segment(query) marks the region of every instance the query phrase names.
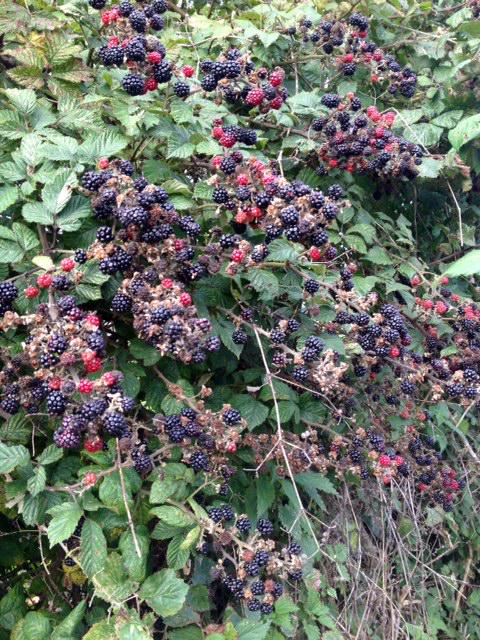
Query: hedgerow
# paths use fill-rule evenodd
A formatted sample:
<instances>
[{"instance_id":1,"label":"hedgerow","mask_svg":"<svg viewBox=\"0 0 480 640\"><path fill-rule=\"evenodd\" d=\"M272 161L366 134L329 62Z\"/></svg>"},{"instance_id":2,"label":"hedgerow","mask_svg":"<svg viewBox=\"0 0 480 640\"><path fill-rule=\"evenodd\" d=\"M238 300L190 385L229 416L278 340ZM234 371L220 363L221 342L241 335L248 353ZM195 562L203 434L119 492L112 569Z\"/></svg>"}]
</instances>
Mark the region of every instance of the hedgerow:
<instances>
[{"instance_id":1,"label":"hedgerow","mask_svg":"<svg viewBox=\"0 0 480 640\"><path fill-rule=\"evenodd\" d=\"M11 0L1 7L0 211L0 520L0 640L149 640L282 640L478 638L478 533L475 515L478 473L478 416L480 388L480 308L478 304L478 142L480 130L476 68L480 48L479 3L333 4L138 1L82 0L17 4Z\"/></svg>"}]
</instances>

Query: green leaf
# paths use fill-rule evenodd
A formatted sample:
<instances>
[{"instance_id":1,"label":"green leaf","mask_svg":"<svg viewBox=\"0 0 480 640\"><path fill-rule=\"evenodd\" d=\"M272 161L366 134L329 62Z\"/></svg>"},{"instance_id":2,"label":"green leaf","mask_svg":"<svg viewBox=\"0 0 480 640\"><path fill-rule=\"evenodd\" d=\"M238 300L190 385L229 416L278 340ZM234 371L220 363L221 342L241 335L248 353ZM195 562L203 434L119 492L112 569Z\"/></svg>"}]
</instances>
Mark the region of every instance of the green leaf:
<instances>
[{"instance_id":1,"label":"green leaf","mask_svg":"<svg viewBox=\"0 0 480 640\"><path fill-rule=\"evenodd\" d=\"M92 579L95 586L96 594L105 601L117 606L123 604L131 595L134 591L136 586L126 573L121 557L118 553L112 553L108 555L105 564L104 569L94 575Z\"/></svg>"},{"instance_id":2,"label":"green leaf","mask_svg":"<svg viewBox=\"0 0 480 640\"><path fill-rule=\"evenodd\" d=\"M186 598L188 590L188 585L183 581L176 577L175 572L170 569L164 569L148 577L141 587L139 595L157 614L163 617L168 616L173 616L181 610Z\"/></svg>"},{"instance_id":3,"label":"green leaf","mask_svg":"<svg viewBox=\"0 0 480 640\"><path fill-rule=\"evenodd\" d=\"M12 228L18 243L22 248L25 252L30 250L39 245L40 242L36 234L28 227L20 223L14 222Z\"/></svg>"},{"instance_id":4,"label":"green leaf","mask_svg":"<svg viewBox=\"0 0 480 640\"><path fill-rule=\"evenodd\" d=\"M458 151L463 145L479 136L480 134L480 115L478 113L469 117L462 119L456 127L449 132L448 138L454 149Z\"/></svg>"},{"instance_id":5,"label":"green leaf","mask_svg":"<svg viewBox=\"0 0 480 640\"><path fill-rule=\"evenodd\" d=\"M269 244L269 253L266 260L268 261L281 262L288 261L293 263L297 262L299 256L302 250L300 246L293 243L284 238L278 238Z\"/></svg>"},{"instance_id":6,"label":"green leaf","mask_svg":"<svg viewBox=\"0 0 480 640\"><path fill-rule=\"evenodd\" d=\"M58 214L65 206L69 201L72 195L72 188L77 184L76 174L67 169L58 173L54 179L43 187L42 192L42 202L50 214Z\"/></svg>"},{"instance_id":7,"label":"green leaf","mask_svg":"<svg viewBox=\"0 0 480 640\"><path fill-rule=\"evenodd\" d=\"M82 528L80 550L80 562L84 573L90 578L104 568L107 557L107 543L101 527L93 520L87 518L84 523Z\"/></svg>"},{"instance_id":8,"label":"green leaf","mask_svg":"<svg viewBox=\"0 0 480 640\"><path fill-rule=\"evenodd\" d=\"M21 583L17 582L18 583L6 593L0 601L0 626L4 629L11 630L15 625L23 616L27 610L25 603L25 597Z\"/></svg>"},{"instance_id":9,"label":"green leaf","mask_svg":"<svg viewBox=\"0 0 480 640\"><path fill-rule=\"evenodd\" d=\"M192 516L177 507L171 506L161 506L152 508L150 512L168 525L174 527L184 528L194 524L194 520Z\"/></svg>"},{"instance_id":10,"label":"green leaf","mask_svg":"<svg viewBox=\"0 0 480 640\"><path fill-rule=\"evenodd\" d=\"M167 547L167 564L171 569L178 570L185 566L189 558L190 554L189 549L182 548L182 544L185 538L183 534L174 536Z\"/></svg>"},{"instance_id":11,"label":"green leaf","mask_svg":"<svg viewBox=\"0 0 480 640\"><path fill-rule=\"evenodd\" d=\"M104 157L109 158L115 156L126 147L128 143L128 139L115 131L111 130L100 133L90 133L78 150L78 154L79 160L91 164L97 163L98 159Z\"/></svg>"},{"instance_id":12,"label":"green leaf","mask_svg":"<svg viewBox=\"0 0 480 640\"><path fill-rule=\"evenodd\" d=\"M428 123L420 123L412 125L404 131L404 137L417 144L427 147L433 146L437 144L442 134L444 128Z\"/></svg>"},{"instance_id":13,"label":"green leaf","mask_svg":"<svg viewBox=\"0 0 480 640\"><path fill-rule=\"evenodd\" d=\"M82 196L78 195L71 198L67 205L63 208L57 218L57 225L64 231L69 231L69 232L78 230L81 226L82 220L90 215L91 210L89 200Z\"/></svg>"},{"instance_id":14,"label":"green leaf","mask_svg":"<svg viewBox=\"0 0 480 640\"><path fill-rule=\"evenodd\" d=\"M448 266L442 274L453 277L460 276L469 276L480 273L480 250L472 250Z\"/></svg>"},{"instance_id":15,"label":"green leaf","mask_svg":"<svg viewBox=\"0 0 480 640\"><path fill-rule=\"evenodd\" d=\"M270 621L262 623L257 620L248 620L244 619L237 625L236 629L238 633L238 640L263 640L265 639L271 624Z\"/></svg>"},{"instance_id":16,"label":"green leaf","mask_svg":"<svg viewBox=\"0 0 480 640\"><path fill-rule=\"evenodd\" d=\"M174 494L177 488L178 482L177 478L171 477L159 477L154 480L151 488L150 497L150 503L161 503L165 502L168 498Z\"/></svg>"},{"instance_id":17,"label":"green leaf","mask_svg":"<svg viewBox=\"0 0 480 640\"><path fill-rule=\"evenodd\" d=\"M48 465L58 461L62 458L63 454L63 450L55 445L53 444L48 446L47 446L37 458L38 462L43 465Z\"/></svg>"},{"instance_id":18,"label":"green leaf","mask_svg":"<svg viewBox=\"0 0 480 640\"><path fill-rule=\"evenodd\" d=\"M87 601L83 600L55 627L50 640L66 640L72 638L81 622L85 613L87 605Z\"/></svg>"},{"instance_id":19,"label":"green leaf","mask_svg":"<svg viewBox=\"0 0 480 640\"><path fill-rule=\"evenodd\" d=\"M243 418L247 421L249 430L251 430L264 423L268 416L269 412L269 408L265 405L247 394L240 394L232 397L230 402L235 408L239 410Z\"/></svg>"},{"instance_id":20,"label":"green leaf","mask_svg":"<svg viewBox=\"0 0 480 640\"><path fill-rule=\"evenodd\" d=\"M371 262L381 265L388 265L393 264L386 250L379 246L373 246L368 252L365 258Z\"/></svg>"},{"instance_id":21,"label":"green leaf","mask_svg":"<svg viewBox=\"0 0 480 640\"><path fill-rule=\"evenodd\" d=\"M33 477L32 475L27 482L27 488L32 496L36 496L45 489L46 483L46 472L44 466L39 466L34 469Z\"/></svg>"},{"instance_id":22,"label":"green leaf","mask_svg":"<svg viewBox=\"0 0 480 640\"><path fill-rule=\"evenodd\" d=\"M66 502L50 509L48 513L53 516L47 528L47 533L51 547L60 542L64 541L72 535L82 514L82 510L76 502Z\"/></svg>"},{"instance_id":23,"label":"green leaf","mask_svg":"<svg viewBox=\"0 0 480 640\"><path fill-rule=\"evenodd\" d=\"M148 366L151 366L155 364L159 361L161 356L155 348L145 344L145 343L137 339L133 339L130 345L130 351L135 358L143 360L144 364Z\"/></svg>"},{"instance_id":24,"label":"green leaf","mask_svg":"<svg viewBox=\"0 0 480 640\"><path fill-rule=\"evenodd\" d=\"M0 188L0 213L4 212L7 209L12 205L18 200L19 192L17 187L13 185L6 185Z\"/></svg>"},{"instance_id":25,"label":"green leaf","mask_svg":"<svg viewBox=\"0 0 480 640\"><path fill-rule=\"evenodd\" d=\"M143 524L135 527L136 538L140 552L139 557L133 538L132 532L129 530L124 532L120 538L119 547L122 554L123 563L130 578L136 582L141 582L145 579L147 568L147 560L149 548L149 535L148 530Z\"/></svg>"},{"instance_id":26,"label":"green leaf","mask_svg":"<svg viewBox=\"0 0 480 640\"><path fill-rule=\"evenodd\" d=\"M30 455L27 449L23 445L9 446L0 442L0 473L9 473L18 466L24 465L30 459Z\"/></svg>"},{"instance_id":27,"label":"green leaf","mask_svg":"<svg viewBox=\"0 0 480 640\"><path fill-rule=\"evenodd\" d=\"M35 109L36 103L36 93L31 89L4 89L4 91L10 101L21 114L26 115L31 113Z\"/></svg>"},{"instance_id":28,"label":"green leaf","mask_svg":"<svg viewBox=\"0 0 480 640\"><path fill-rule=\"evenodd\" d=\"M45 226L52 225L54 221L54 215L48 211L44 204L35 202L37 203L26 203L22 208L22 215L25 220L29 222L37 223Z\"/></svg>"},{"instance_id":29,"label":"green leaf","mask_svg":"<svg viewBox=\"0 0 480 640\"><path fill-rule=\"evenodd\" d=\"M249 280L252 286L257 292L261 294L261 298L265 301L273 300L279 293L279 283L277 278L273 273L259 269L253 269L249 276Z\"/></svg>"},{"instance_id":30,"label":"green leaf","mask_svg":"<svg viewBox=\"0 0 480 640\"><path fill-rule=\"evenodd\" d=\"M115 627L114 623L104 620L94 624L82 638L82 640L117 640L117 635L115 632ZM63 638L59 640L63 640Z\"/></svg>"}]
</instances>

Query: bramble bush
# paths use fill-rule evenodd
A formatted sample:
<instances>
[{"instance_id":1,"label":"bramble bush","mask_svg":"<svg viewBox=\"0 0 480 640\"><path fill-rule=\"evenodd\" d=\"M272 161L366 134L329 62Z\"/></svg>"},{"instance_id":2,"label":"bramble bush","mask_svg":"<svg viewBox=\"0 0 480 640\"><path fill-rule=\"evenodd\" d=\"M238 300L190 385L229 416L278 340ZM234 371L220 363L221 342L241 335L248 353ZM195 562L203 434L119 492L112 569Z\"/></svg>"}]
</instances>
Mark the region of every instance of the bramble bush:
<instances>
[{"instance_id":1,"label":"bramble bush","mask_svg":"<svg viewBox=\"0 0 480 640\"><path fill-rule=\"evenodd\" d=\"M181 1L9 0L0 7L0 358L0 640L240 640L479 639L478 422L480 403L479 209L479 106L480 6L478 2L293 2Z\"/></svg>"}]
</instances>

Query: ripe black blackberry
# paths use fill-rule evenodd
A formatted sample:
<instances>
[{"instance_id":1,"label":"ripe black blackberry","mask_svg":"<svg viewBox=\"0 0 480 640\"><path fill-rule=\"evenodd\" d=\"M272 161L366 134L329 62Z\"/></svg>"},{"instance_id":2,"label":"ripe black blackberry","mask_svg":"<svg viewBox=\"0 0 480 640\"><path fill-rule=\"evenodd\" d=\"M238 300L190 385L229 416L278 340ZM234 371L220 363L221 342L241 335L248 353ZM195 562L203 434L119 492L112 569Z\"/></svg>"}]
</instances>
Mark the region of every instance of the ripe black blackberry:
<instances>
[{"instance_id":1,"label":"ripe black blackberry","mask_svg":"<svg viewBox=\"0 0 480 640\"><path fill-rule=\"evenodd\" d=\"M275 344L280 344L284 343L286 339L286 335L285 332L279 329L273 329L270 333L270 337L271 341Z\"/></svg>"},{"instance_id":2,"label":"ripe black blackberry","mask_svg":"<svg viewBox=\"0 0 480 640\"><path fill-rule=\"evenodd\" d=\"M241 422L241 415L239 411L235 409L230 409L225 411L222 415L223 422L229 426L233 426Z\"/></svg>"},{"instance_id":3,"label":"ripe black blackberry","mask_svg":"<svg viewBox=\"0 0 480 640\"><path fill-rule=\"evenodd\" d=\"M215 90L217 86L218 82L214 75L207 75L202 79L201 84L201 88L205 91L209 92Z\"/></svg>"},{"instance_id":4,"label":"ripe black blackberry","mask_svg":"<svg viewBox=\"0 0 480 640\"><path fill-rule=\"evenodd\" d=\"M298 581L302 579L303 575L303 573L301 569L298 569L290 571L289 570L288 574L291 579L295 581Z\"/></svg>"},{"instance_id":5,"label":"ripe black blackberry","mask_svg":"<svg viewBox=\"0 0 480 640\"><path fill-rule=\"evenodd\" d=\"M4 281L0 283L0 301L3 303L10 303L14 301L18 296L18 288L11 282Z\"/></svg>"},{"instance_id":6,"label":"ripe black blackberry","mask_svg":"<svg viewBox=\"0 0 480 640\"><path fill-rule=\"evenodd\" d=\"M344 197L344 192L343 188L339 185L338 184L334 184L329 187L327 193L330 198L334 200L338 200Z\"/></svg>"},{"instance_id":7,"label":"ripe black blackberry","mask_svg":"<svg viewBox=\"0 0 480 640\"><path fill-rule=\"evenodd\" d=\"M268 562L270 556L268 552L264 550L260 550L255 553L255 561L258 566L261 567L265 566Z\"/></svg>"},{"instance_id":8,"label":"ripe black blackberry","mask_svg":"<svg viewBox=\"0 0 480 640\"><path fill-rule=\"evenodd\" d=\"M131 14L134 9L133 5L127 0L122 0L119 5L118 8L120 13L123 17L127 17Z\"/></svg>"},{"instance_id":9,"label":"ripe black blackberry","mask_svg":"<svg viewBox=\"0 0 480 640\"><path fill-rule=\"evenodd\" d=\"M149 20L149 26L155 31L159 31L163 29L165 25L164 20L160 15L153 14Z\"/></svg>"},{"instance_id":10,"label":"ripe black blackberry","mask_svg":"<svg viewBox=\"0 0 480 640\"><path fill-rule=\"evenodd\" d=\"M121 313L127 312L131 310L132 306L132 299L125 294L119 292L113 297L111 304L111 309L116 312Z\"/></svg>"},{"instance_id":11,"label":"ripe black blackberry","mask_svg":"<svg viewBox=\"0 0 480 640\"><path fill-rule=\"evenodd\" d=\"M224 204L229 200L229 196L228 192L225 188L221 187L218 187L214 189L212 196L213 201L218 204ZM221 244L221 239L220 242Z\"/></svg>"},{"instance_id":12,"label":"ripe black blackberry","mask_svg":"<svg viewBox=\"0 0 480 640\"><path fill-rule=\"evenodd\" d=\"M249 611L254 612L260 611L261 609L261 604L259 600L255 598L251 598L253 599L250 599L247 606Z\"/></svg>"},{"instance_id":13,"label":"ripe black blackberry","mask_svg":"<svg viewBox=\"0 0 480 640\"><path fill-rule=\"evenodd\" d=\"M77 249L74 254L74 260L79 264L84 264L87 260L88 259L87 252L83 249Z\"/></svg>"},{"instance_id":14,"label":"ripe black blackberry","mask_svg":"<svg viewBox=\"0 0 480 640\"><path fill-rule=\"evenodd\" d=\"M214 523L218 524L222 521L223 517L222 510L221 508L213 507L209 509L208 510L208 514L211 519Z\"/></svg>"},{"instance_id":15,"label":"ripe black blackberry","mask_svg":"<svg viewBox=\"0 0 480 640\"><path fill-rule=\"evenodd\" d=\"M130 13L129 18L130 24L132 28L136 31L143 34L146 30L147 24L147 19L144 12L139 10L135 10Z\"/></svg>"},{"instance_id":16,"label":"ripe black blackberry","mask_svg":"<svg viewBox=\"0 0 480 640\"><path fill-rule=\"evenodd\" d=\"M274 530L274 529L273 525L270 520L262 518L258 520L257 525L257 529L261 535L267 537L272 535Z\"/></svg>"},{"instance_id":17,"label":"ripe black blackberry","mask_svg":"<svg viewBox=\"0 0 480 640\"><path fill-rule=\"evenodd\" d=\"M111 228L109 227L100 227L97 231L96 233L96 237L99 242L106 244L112 241L113 239L113 232Z\"/></svg>"},{"instance_id":18,"label":"ripe black blackberry","mask_svg":"<svg viewBox=\"0 0 480 640\"><path fill-rule=\"evenodd\" d=\"M103 9L106 5L106 0L88 0L90 6L95 9L98 10L99 10Z\"/></svg>"},{"instance_id":19,"label":"ripe black blackberry","mask_svg":"<svg viewBox=\"0 0 480 640\"><path fill-rule=\"evenodd\" d=\"M265 587L263 581L254 581L250 586L250 590L254 596L259 596L264 594L265 592Z\"/></svg>"},{"instance_id":20,"label":"ripe black blackberry","mask_svg":"<svg viewBox=\"0 0 480 640\"><path fill-rule=\"evenodd\" d=\"M200 451L196 451L191 455L189 463L193 470L197 472L202 471L209 471L211 467L210 462L209 456L205 453Z\"/></svg>"},{"instance_id":21,"label":"ripe black blackberry","mask_svg":"<svg viewBox=\"0 0 480 640\"><path fill-rule=\"evenodd\" d=\"M49 414L54 415L62 415L66 408L66 404L67 400L63 393L59 391L51 391L47 396L46 400L47 410Z\"/></svg>"},{"instance_id":22,"label":"ripe black blackberry","mask_svg":"<svg viewBox=\"0 0 480 640\"><path fill-rule=\"evenodd\" d=\"M68 340L64 336L58 335L53 335L49 340L48 345L48 350L52 353L62 354L66 350L68 346Z\"/></svg>"},{"instance_id":23,"label":"ripe black blackberry","mask_svg":"<svg viewBox=\"0 0 480 640\"><path fill-rule=\"evenodd\" d=\"M228 522L232 521L235 517L235 513L230 505L223 505L221 509L222 511L222 516L223 520Z\"/></svg>"},{"instance_id":24,"label":"ripe black blackberry","mask_svg":"<svg viewBox=\"0 0 480 640\"><path fill-rule=\"evenodd\" d=\"M350 16L349 20L349 24L356 27L361 31L368 31L369 22L366 17L359 13L355 12Z\"/></svg>"},{"instance_id":25,"label":"ripe black blackberry","mask_svg":"<svg viewBox=\"0 0 480 640\"><path fill-rule=\"evenodd\" d=\"M236 522L236 527L240 533L244 534L248 534L251 528L252 524L250 520L246 517L240 517Z\"/></svg>"},{"instance_id":26,"label":"ripe black blackberry","mask_svg":"<svg viewBox=\"0 0 480 640\"><path fill-rule=\"evenodd\" d=\"M186 433L184 428L182 427L184 426L176 426L171 428L168 432L168 434L170 441L174 443L178 443L182 442L185 437Z\"/></svg>"},{"instance_id":27,"label":"ripe black blackberry","mask_svg":"<svg viewBox=\"0 0 480 640\"><path fill-rule=\"evenodd\" d=\"M190 88L188 84L184 82L178 81L174 86L174 92L177 97L181 98L185 98L189 96L190 94Z\"/></svg>"},{"instance_id":28,"label":"ripe black blackberry","mask_svg":"<svg viewBox=\"0 0 480 640\"><path fill-rule=\"evenodd\" d=\"M122 83L122 87L129 95L134 96L143 95L145 91L144 86L144 81L142 77L136 74L128 74L123 78Z\"/></svg>"},{"instance_id":29,"label":"ripe black blackberry","mask_svg":"<svg viewBox=\"0 0 480 640\"><path fill-rule=\"evenodd\" d=\"M320 287L319 283L315 280L311 279L309 279L305 281L304 286L305 291L310 294L313 295L319 291Z\"/></svg>"},{"instance_id":30,"label":"ripe black blackberry","mask_svg":"<svg viewBox=\"0 0 480 640\"><path fill-rule=\"evenodd\" d=\"M355 74L357 68L356 64L352 62L353 63L345 63L342 67L343 74L346 76L351 76Z\"/></svg>"},{"instance_id":31,"label":"ripe black blackberry","mask_svg":"<svg viewBox=\"0 0 480 640\"><path fill-rule=\"evenodd\" d=\"M90 191L94 192L98 190L102 186L106 180L106 174L93 171L88 171L81 177L81 183L84 188Z\"/></svg>"},{"instance_id":32,"label":"ripe black blackberry","mask_svg":"<svg viewBox=\"0 0 480 640\"><path fill-rule=\"evenodd\" d=\"M17 413L20 408L20 403L17 397L12 395L7 396L1 401L0 406L1 409L8 414L12 415Z\"/></svg>"},{"instance_id":33,"label":"ripe black blackberry","mask_svg":"<svg viewBox=\"0 0 480 640\"><path fill-rule=\"evenodd\" d=\"M224 157L220 164L220 168L226 175L230 175L234 173L236 169L236 165L235 160L231 157Z\"/></svg>"},{"instance_id":34,"label":"ripe black blackberry","mask_svg":"<svg viewBox=\"0 0 480 640\"><path fill-rule=\"evenodd\" d=\"M107 414L103 421L104 428L108 434L112 436L119 437L123 435L128 428L125 418L122 413L112 411Z\"/></svg>"},{"instance_id":35,"label":"ripe black blackberry","mask_svg":"<svg viewBox=\"0 0 480 640\"><path fill-rule=\"evenodd\" d=\"M107 67L112 66L120 66L124 63L125 52L122 47L116 46L111 47L101 47L98 52L98 55L102 63Z\"/></svg>"},{"instance_id":36,"label":"ripe black blackberry","mask_svg":"<svg viewBox=\"0 0 480 640\"><path fill-rule=\"evenodd\" d=\"M154 13L158 14L162 14L166 12L168 9L168 5L166 1L164 0L154 0L151 5L150 5Z\"/></svg>"},{"instance_id":37,"label":"ripe black blackberry","mask_svg":"<svg viewBox=\"0 0 480 640\"><path fill-rule=\"evenodd\" d=\"M307 367L300 366L293 369L292 374L293 379L297 381L298 382L303 382L307 381L309 376L309 372Z\"/></svg>"},{"instance_id":38,"label":"ripe black blackberry","mask_svg":"<svg viewBox=\"0 0 480 640\"><path fill-rule=\"evenodd\" d=\"M249 339L247 333L240 329L238 329L233 332L232 336L232 340L235 344L239 345L243 345L247 343Z\"/></svg>"},{"instance_id":39,"label":"ripe black blackberry","mask_svg":"<svg viewBox=\"0 0 480 640\"><path fill-rule=\"evenodd\" d=\"M328 108L337 108L341 101L341 97L336 94L328 93L321 97L321 103Z\"/></svg>"},{"instance_id":40,"label":"ripe black blackberry","mask_svg":"<svg viewBox=\"0 0 480 640\"><path fill-rule=\"evenodd\" d=\"M207 351L212 352L217 351L220 349L221 345L221 341L219 337L217 336L210 336L207 340L205 344Z\"/></svg>"},{"instance_id":41,"label":"ripe black blackberry","mask_svg":"<svg viewBox=\"0 0 480 640\"><path fill-rule=\"evenodd\" d=\"M253 577L258 576L260 572L260 568L256 562L250 562L245 565L245 570L249 576Z\"/></svg>"},{"instance_id":42,"label":"ripe black blackberry","mask_svg":"<svg viewBox=\"0 0 480 640\"><path fill-rule=\"evenodd\" d=\"M295 207L291 206L284 208L281 212L280 217L283 225L288 226L293 226L297 224L299 220L299 213Z\"/></svg>"}]
</instances>

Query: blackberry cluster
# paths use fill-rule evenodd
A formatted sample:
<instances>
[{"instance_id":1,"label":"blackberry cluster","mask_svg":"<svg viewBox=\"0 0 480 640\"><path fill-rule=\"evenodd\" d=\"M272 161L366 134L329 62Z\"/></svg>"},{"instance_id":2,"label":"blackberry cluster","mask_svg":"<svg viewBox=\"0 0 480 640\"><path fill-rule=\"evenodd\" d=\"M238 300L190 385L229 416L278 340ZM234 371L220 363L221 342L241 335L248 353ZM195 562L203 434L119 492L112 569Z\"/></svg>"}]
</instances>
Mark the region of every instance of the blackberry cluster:
<instances>
[{"instance_id":1,"label":"blackberry cluster","mask_svg":"<svg viewBox=\"0 0 480 640\"><path fill-rule=\"evenodd\" d=\"M173 66L166 58L166 50L164 46L155 34L164 28L164 19L162 15L168 8L164 0L155 0L149 4L137 3L135 6L128 1L124 1L102 13L102 24L109 29L110 33L107 43L98 49L98 56L101 62L107 67L125 67L129 70L122 80L122 87L130 96L138 96L157 89L159 85L170 81L173 74ZM175 92L182 97L186 97L190 91L187 83L178 83L175 87ZM106 4L99 0L93 0L95 8L101 9Z\"/></svg>"},{"instance_id":2,"label":"blackberry cluster","mask_svg":"<svg viewBox=\"0 0 480 640\"><path fill-rule=\"evenodd\" d=\"M215 201L234 215L235 224L249 224L255 228L260 228L265 234L265 245L253 248L249 259L254 262L262 262L268 253L268 244L282 236L295 242L301 242L304 246L322 248L324 258L328 260L336 255L335 247L330 246L327 229L347 204L343 190L339 185L332 185L325 193L314 189L300 181L290 182L278 175L269 167L255 158L237 163L234 172L225 172L222 163L217 163L219 171L212 181L216 186L213 196Z\"/></svg>"},{"instance_id":3,"label":"blackberry cluster","mask_svg":"<svg viewBox=\"0 0 480 640\"><path fill-rule=\"evenodd\" d=\"M402 67L393 55L388 54L368 38L369 20L364 16L356 12L351 14L348 20L331 20L323 19L314 26L311 20L305 19L300 22L298 28L292 27L285 29L284 33L294 39L298 39L303 45L310 44L318 51L322 52L326 56L335 55L340 72L345 76L350 77L356 74L359 68L367 68L370 72L370 80L373 84L382 83L388 83L388 92L393 95L399 95L408 99L415 95L417 82L417 77L409 67Z\"/></svg>"},{"instance_id":4,"label":"blackberry cluster","mask_svg":"<svg viewBox=\"0 0 480 640\"><path fill-rule=\"evenodd\" d=\"M203 76L201 87L206 92L216 91L225 102L237 106L243 106L249 108L259 107L260 112L265 113L272 109L280 109L288 96L286 88L282 86L285 74L282 68L276 67L270 71L263 67L257 69L248 54L243 54L237 49L231 48L214 60L203 60L200 66Z\"/></svg>"},{"instance_id":5,"label":"blackberry cluster","mask_svg":"<svg viewBox=\"0 0 480 640\"><path fill-rule=\"evenodd\" d=\"M198 403L196 411L190 408L183 409L181 413L166 416L156 415L153 420L158 436L162 442L178 444L181 448L184 462L196 472L203 471L217 477L221 482L221 488L228 488L228 481L233 474L233 469L229 466L227 454L235 452L241 441L241 435L247 425L239 412L228 405L224 405L222 411L214 412L204 407L202 403ZM225 414L230 413L236 419L228 423L225 419Z\"/></svg>"},{"instance_id":6,"label":"blackberry cluster","mask_svg":"<svg viewBox=\"0 0 480 640\"><path fill-rule=\"evenodd\" d=\"M232 547L226 559L220 558L214 573L219 578L235 600L245 602L249 611L261 613L267 615L273 613L276 601L285 591L287 582L298 581L303 577L302 567L304 562L301 546L293 540L284 545L273 538L274 530L273 526L268 520L258 520L257 529L263 533L259 540L251 531L251 522L244 515L236 516L228 505L210 508L208 512L212 526L205 528L213 545L202 543L208 551L211 547L220 553L223 546ZM230 534L237 532L248 537L241 543ZM237 557L239 561L234 564L230 558Z\"/></svg>"},{"instance_id":7,"label":"blackberry cluster","mask_svg":"<svg viewBox=\"0 0 480 640\"><path fill-rule=\"evenodd\" d=\"M423 153L420 147L392 133L391 128L395 120L395 115L392 111L381 115L374 106L362 109L360 100L350 93L344 101L336 94L325 94L322 99L323 104L330 110L328 114L316 118L311 125L314 137L319 145L316 153L321 162L316 171L322 174L332 169L339 168L351 173L366 174L373 174L380 177L402 177L410 180L418 175L418 167L422 162Z\"/></svg>"}]
</instances>

